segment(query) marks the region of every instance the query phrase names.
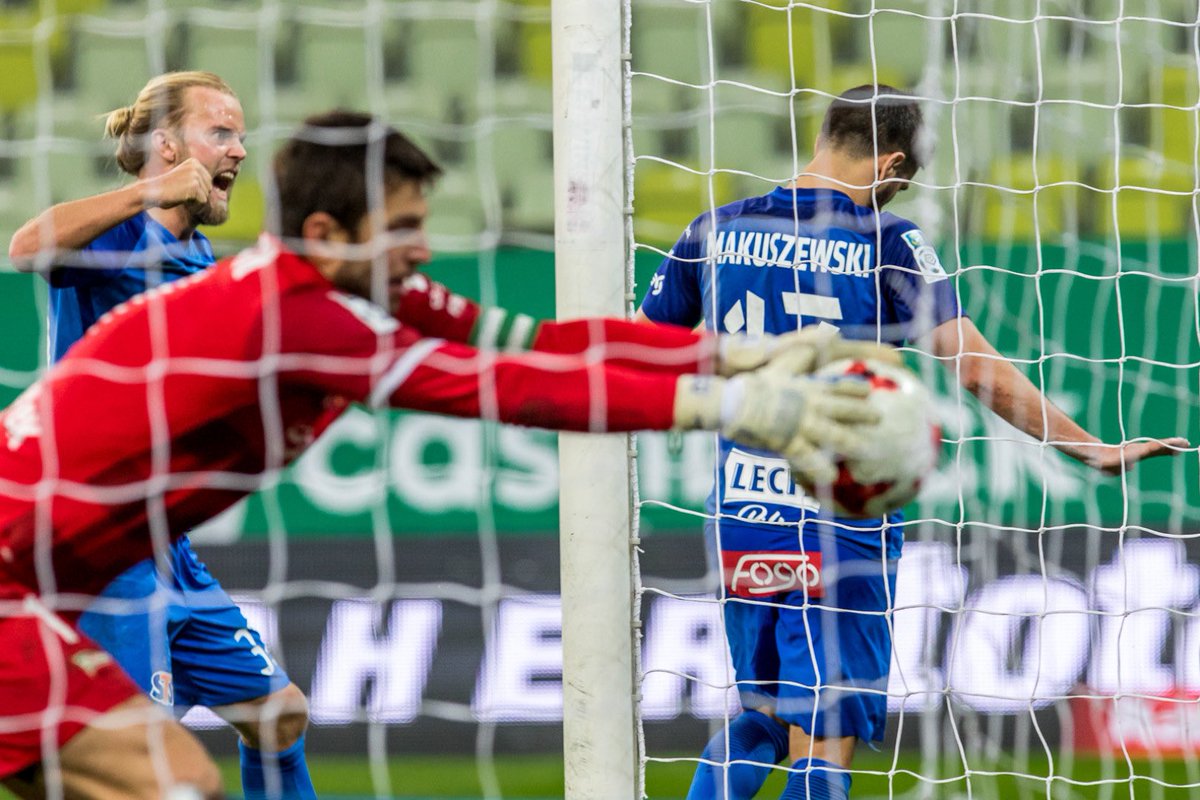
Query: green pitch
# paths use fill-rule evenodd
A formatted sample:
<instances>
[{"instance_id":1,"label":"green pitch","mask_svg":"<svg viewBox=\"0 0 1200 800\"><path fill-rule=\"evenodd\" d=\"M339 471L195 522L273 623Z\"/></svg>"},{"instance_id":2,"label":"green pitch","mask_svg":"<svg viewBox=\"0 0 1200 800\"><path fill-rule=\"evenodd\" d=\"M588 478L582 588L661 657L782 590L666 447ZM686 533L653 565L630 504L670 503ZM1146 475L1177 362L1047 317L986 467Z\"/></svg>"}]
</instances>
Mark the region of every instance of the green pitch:
<instances>
[{"instance_id":1,"label":"green pitch","mask_svg":"<svg viewBox=\"0 0 1200 800\"><path fill-rule=\"evenodd\" d=\"M1126 762L1122 759L1076 758L1070 773L1073 784L1061 778L1048 781L1049 768L1045 759L1031 759L1019 767L1010 756L1002 762L973 762L969 778L961 767L943 764L935 781L916 779L922 767L918 753L904 753L893 766L891 754L861 753L856 759L856 768L872 774L856 774L852 791L853 800L900 797L945 800L1142 800L1200 797L1200 762L1175 760ZM477 764L473 758L442 756L394 758L387 765L390 793L372 783L371 765L366 758L309 756L313 782L322 800L367 800L384 796L407 800L465 800L483 797ZM550 756L506 756L497 758L493 767L505 800L549 800L563 797L562 758ZM694 766L689 762L653 763L647 764L647 795L655 800L679 800L685 796ZM236 758L219 761L231 799L240 797L240 780ZM782 792L784 772L774 773L758 797L769 800ZM0 800L11 800L11 796L0 787Z\"/></svg>"},{"instance_id":2,"label":"green pitch","mask_svg":"<svg viewBox=\"0 0 1200 800\"><path fill-rule=\"evenodd\" d=\"M1115 798L1168 798L1200 796L1200 789L1176 788L1187 785L1200 786L1200 763L1175 760L1125 763L1124 759L1076 758L1070 774L1074 784L1060 778L1046 780L1050 771L1046 760L1030 758L1021 766L1010 757L1001 762L973 762L969 777L961 766L942 765L936 783L914 777L923 769L918 753L905 753L894 765L892 755L863 752L856 757L856 769L878 774L856 774L852 791L853 800L893 797L988 800L1083 800ZM394 758L387 763L391 794L373 785L370 763L364 758L309 756L313 782L322 800L364 800L376 797L458 799L483 797L477 764L473 758L440 756ZM508 800L546 800L563 797L562 758L547 756L502 756L493 765L504 798ZM689 762L648 763L646 782L648 796L657 800L676 800L685 796L694 766ZM236 759L220 762L231 797L237 797L240 789ZM774 773L758 797L775 798L782 790L785 772ZM1026 778L1011 774L1018 771L1026 773Z\"/></svg>"}]
</instances>

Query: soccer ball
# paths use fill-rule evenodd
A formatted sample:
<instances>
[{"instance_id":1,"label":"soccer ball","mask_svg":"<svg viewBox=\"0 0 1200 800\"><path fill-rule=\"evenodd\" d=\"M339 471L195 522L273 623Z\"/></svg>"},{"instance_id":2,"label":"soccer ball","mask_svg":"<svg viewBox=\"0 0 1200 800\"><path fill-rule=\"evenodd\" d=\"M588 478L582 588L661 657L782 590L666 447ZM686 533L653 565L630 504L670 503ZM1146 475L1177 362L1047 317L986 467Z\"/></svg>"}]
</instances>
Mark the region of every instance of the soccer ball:
<instances>
[{"instance_id":1,"label":"soccer ball","mask_svg":"<svg viewBox=\"0 0 1200 800\"><path fill-rule=\"evenodd\" d=\"M846 359L829 364L818 371L815 376L835 380L850 379L868 381L872 389L867 401L881 413L881 421L864 432L870 443L870 449L862 456L838 461L838 478L831 486L804 487L810 494L839 515L863 518L881 517L902 507L916 497L923 479L936 467L941 449L941 430L932 417L932 402L929 393L914 373L903 367L878 362Z\"/></svg>"}]
</instances>

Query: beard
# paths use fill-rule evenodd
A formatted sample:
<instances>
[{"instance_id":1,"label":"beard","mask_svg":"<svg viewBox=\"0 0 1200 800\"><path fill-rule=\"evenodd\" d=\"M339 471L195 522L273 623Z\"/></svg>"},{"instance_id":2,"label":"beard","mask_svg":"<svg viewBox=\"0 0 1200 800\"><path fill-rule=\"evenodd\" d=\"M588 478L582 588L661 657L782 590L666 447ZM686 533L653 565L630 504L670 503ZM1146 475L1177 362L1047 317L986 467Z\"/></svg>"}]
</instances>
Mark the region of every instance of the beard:
<instances>
[{"instance_id":1,"label":"beard","mask_svg":"<svg viewBox=\"0 0 1200 800\"><path fill-rule=\"evenodd\" d=\"M192 218L196 224L213 226L223 224L228 220L229 214L228 201L216 203L211 200L202 204L196 204L189 207Z\"/></svg>"}]
</instances>

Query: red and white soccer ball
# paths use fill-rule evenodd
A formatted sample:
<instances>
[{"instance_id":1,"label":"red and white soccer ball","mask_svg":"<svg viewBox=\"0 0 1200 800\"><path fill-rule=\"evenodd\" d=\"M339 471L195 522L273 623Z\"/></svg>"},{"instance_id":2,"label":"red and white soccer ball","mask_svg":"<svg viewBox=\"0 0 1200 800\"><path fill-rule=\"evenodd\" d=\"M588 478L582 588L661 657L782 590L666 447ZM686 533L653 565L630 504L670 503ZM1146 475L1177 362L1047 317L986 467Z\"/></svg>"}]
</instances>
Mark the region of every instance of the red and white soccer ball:
<instances>
[{"instance_id":1,"label":"red and white soccer ball","mask_svg":"<svg viewBox=\"0 0 1200 800\"><path fill-rule=\"evenodd\" d=\"M934 419L930 394L915 374L906 368L878 362L846 359L826 365L816 373L819 378L865 380L872 386L868 402L880 412L880 422L864 431L870 443L870 449L862 456L839 461L837 478L833 485L825 487L804 487L823 505L829 504L837 515L865 518L881 517L902 507L915 498L925 477L936 468L941 448L941 431Z\"/></svg>"}]
</instances>

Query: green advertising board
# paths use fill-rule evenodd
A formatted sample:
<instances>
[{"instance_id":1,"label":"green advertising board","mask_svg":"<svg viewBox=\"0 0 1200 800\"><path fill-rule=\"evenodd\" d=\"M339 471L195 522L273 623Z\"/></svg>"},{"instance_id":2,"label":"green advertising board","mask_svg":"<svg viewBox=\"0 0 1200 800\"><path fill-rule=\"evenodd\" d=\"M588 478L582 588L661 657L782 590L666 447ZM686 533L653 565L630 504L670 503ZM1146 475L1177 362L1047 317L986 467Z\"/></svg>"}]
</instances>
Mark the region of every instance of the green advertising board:
<instances>
[{"instance_id":1,"label":"green advertising board","mask_svg":"<svg viewBox=\"0 0 1200 800\"><path fill-rule=\"evenodd\" d=\"M994 344L1083 425L1109 442L1142 436L1182 435L1200 441L1194 408L1200 382L1194 247L1187 242L1126 244L1119 253L1085 242L1070 246L967 246L945 264L957 281L967 311ZM249 499L213 525L208 537L227 540L285 532L289 535L458 533L556 531L558 484L555 434L428 415L351 410L273 487ZM952 525L979 523L1034 528L1081 523L1181 531L1200 515L1200 476L1195 453L1146 463L1124 479L1099 476L1007 426L954 386L953 367L913 351L909 362L934 386L946 443L942 468L929 481L909 517ZM644 530L693 529L712 481L713 448L710 434L639 436L639 468ZM428 272L463 294L541 316L553 314L554 282L552 254L524 249L503 249L478 255L438 258ZM42 287L27 276L4 274L0 382L6 401L37 375L44 341ZM637 261L638 286L645 287L659 257L647 251Z\"/></svg>"}]
</instances>

